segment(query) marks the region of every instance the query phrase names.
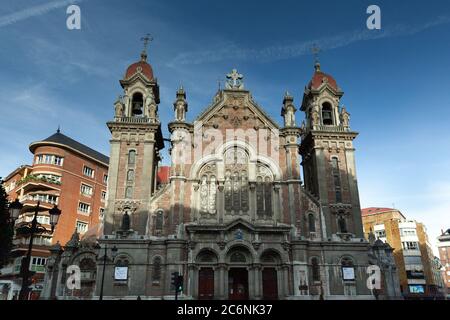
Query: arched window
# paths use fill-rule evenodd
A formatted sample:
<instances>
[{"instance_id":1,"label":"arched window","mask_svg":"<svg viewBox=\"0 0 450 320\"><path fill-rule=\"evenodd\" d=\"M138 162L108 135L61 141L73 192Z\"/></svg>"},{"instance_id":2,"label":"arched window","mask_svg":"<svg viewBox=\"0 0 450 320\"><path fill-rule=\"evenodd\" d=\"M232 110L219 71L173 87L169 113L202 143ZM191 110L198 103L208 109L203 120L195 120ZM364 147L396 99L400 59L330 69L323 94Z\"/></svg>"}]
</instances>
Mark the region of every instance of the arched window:
<instances>
[{"instance_id":1,"label":"arched window","mask_svg":"<svg viewBox=\"0 0 450 320\"><path fill-rule=\"evenodd\" d=\"M256 189L257 212L258 216L263 216L270 217L272 214L272 176L270 170L266 167L260 164L257 168Z\"/></svg>"},{"instance_id":2,"label":"arched window","mask_svg":"<svg viewBox=\"0 0 450 320\"><path fill-rule=\"evenodd\" d=\"M342 233L346 233L348 232L347 227L346 220L343 214L341 214L338 218L338 222L339 232Z\"/></svg>"},{"instance_id":3,"label":"arched window","mask_svg":"<svg viewBox=\"0 0 450 320\"><path fill-rule=\"evenodd\" d=\"M143 95L140 93L138 92L134 94L132 98L132 116L142 116L143 114Z\"/></svg>"},{"instance_id":4,"label":"arched window","mask_svg":"<svg viewBox=\"0 0 450 320\"><path fill-rule=\"evenodd\" d=\"M320 281L320 268L318 260L318 258L314 257L311 260L312 279L314 281Z\"/></svg>"},{"instance_id":5,"label":"arched window","mask_svg":"<svg viewBox=\"0 0 450 320\"><path fill-rule=\"evenodd\" d=\"M230 262L235 263L246 263L246 258L244 254L241 252L237 251L233 253L232 254L230 257Z\"/></svg>"},{"instance_id":6,"label":"arched window","mask_svg":"<svg viewBox=\"0 0 450 320\"><path fill-rule=\"evenodd\" d=\"M127 199L131 199L133 196L133 188L129 186L127 188L126 186L125 193L125 198Z\"/></svg>"},{"instance_id":7,"label":"arched window","mask_svg":"<svg viewBox=\"0 0 450 320\"><path fill-rule=\"evenodd\" d=\"M323 125L333 125L332 107L330 103L326 102L322 105L322 119Z\"/></svg>"},{"instance_id":8,"label":"arched window","mask_svg":"<svg viewBox=\"0 0 450 320\"><path fill-rule=\"evenodd\" d=\"M206 250L199 253L196 260L201 263L217 263L217 259L218 261L216 254L210 251Z\"/></svg>"},{"instance_id":9,"label":"arched window","mask_svg":"<svg viewBox=\"0 0 450 320\"><path fill-rule=\"evenodd\" d=\"M136 151L134 150L130 150L128 156L128 164L130 165L134 165L136 161Z\"/></svg>"},{"instance_id":10,"label":"arched window","mask_svg":"<svg viewBox=\"0 0 450 320\"><path fill-rule=\"evenodd\" d=\"M277 264L281 263L281 259L280 255L276 252L272 250L269 249L269 250L264 251L260 258L260 261L265 264Z\"/></svg>"},{"instance_id":11,"label":"arched window","mask_svg":"<svg viewBox=\"0 0 450 320\"><path fill-rule=\"evenodd\" d=\"M224 202L225 211L229 212L234 211L234 213L247 212L249 209L248 180L248 155L246 151L236 146L227 150L224 155L225 169L224 196L225 204Z\"/></svg>"},{"instance_id":12,"label":"arched window","mask_svg":"<svg viewBox=\"0 0 450 320\"><path fill-rule=\"evenodd\" d=\"M161 257L157 256L153 258L153 266L152 281L155 282L159 283L161 278L161 264L162 260Z\"/></svg>"},{"instance_id":13,"label":"arched window","mask_svg":"<svg viewBox=\"0 0 450 320\"><path fill-rule=\"evenodd\" d=\"M342 196L341 187L340 174L338 158L336 157L331 158L332 173L334 185L335 189L336 203L342 203Z\"/></svg>"},{"instance_id":14,"label":"arched window","mask_svg":"<svg viewBox=\"0 0 450 320\"><path fill-rule=\"evenodd\" d=\"M214 214L216 213L216 202L217 186L216 179L215 175L208 175L212 172L207 172L206 174L202 175L200 183L200 209L201 213L205 213Z\"/></svg>"},{"instance_id":15,"label":"arched window","mask_svg":"<svg viewBox=\"0 0 450 320\"><path fill-rule=\"evenodd\" d=\"M128 169L127 177L127 181L129 182L133 182L134 180L134 170L130 169L129 171Z\"/></svg>"},{"instance_id":16,"label":"arched window","mask_svg":"<svg viewBox=\"0 0 450 320\"><path fill-rule=\"evenodd\" d=\"M155 230L157 231L161 231L163 230L163 226L164 222L163 215L164 215L162 210L161 210L157 212L155 218Z\"/></svg>"},{"instance_id":17,"label":"arched window","mask_svg":"<svg viewBox=\"0 0 450 320\"><path fill-rule=\"evenodd\" d=\"M308 216L308 226L309 232L314 232L316 231L315 224L315 219L314 214L310 213Z\"/></svg>"}]
</instances>

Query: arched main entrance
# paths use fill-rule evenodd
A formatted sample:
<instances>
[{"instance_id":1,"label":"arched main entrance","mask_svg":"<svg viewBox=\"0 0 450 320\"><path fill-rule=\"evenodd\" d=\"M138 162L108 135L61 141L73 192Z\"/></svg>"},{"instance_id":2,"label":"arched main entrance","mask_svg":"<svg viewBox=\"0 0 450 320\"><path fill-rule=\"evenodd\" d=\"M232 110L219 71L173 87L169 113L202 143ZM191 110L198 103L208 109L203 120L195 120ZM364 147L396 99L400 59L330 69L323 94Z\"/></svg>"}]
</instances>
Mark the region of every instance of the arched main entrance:
<instances>
[{"instance_id":1,"label":"arched main entrance","mask_svg":"<svg viewBox=\"0 0 450 320\"><path fill-rule=\"evenodd\" d=\"M199 284L198 290L199 296L199 300L209 300L214 299L214 269L209 267L203 267L199 269L199 280L198 284Z\"/></svg>"},{"instance_id":2,"label":"arched main entrance","mask_svg":"<svg viewBox=\"0 0 450 320\"><path fill-rule=\"evenodd\" d=\"M260 260L263 265L262 277L263 300L274 300L278 299L279 295L278 288L278 272L277 270L281 262L281 258L277 252L273 250L268 250L262 253Z\"/></svg>"},{"instance_id":3,"label":"arched main entrance","mask_svg":"<svg viewBox=\"0 0 450 320\"><path fill-rule=\"evenodd\" d=\"M253 262L252 256L250 252L247 248L239 246L231 249L227 255L227 262L229 263L228 278L228 298L231 300L244 300L249 299L249 288L248 265Z\"/></svg>"},{"instance_id":4,"label":"arched main entrance","mask_svg":"<svg viewBox=\"0 0 450 320\"><path fill-rule=\"evenodd\" d=\"M214 270L213 265L216 265L218 261L217 255L213 252L209 250L202 250L198 255L196 261L199 266L198 279L198 300L209 300L214 299L214 281L215 283Z\"/></svg>"}]
</instances>

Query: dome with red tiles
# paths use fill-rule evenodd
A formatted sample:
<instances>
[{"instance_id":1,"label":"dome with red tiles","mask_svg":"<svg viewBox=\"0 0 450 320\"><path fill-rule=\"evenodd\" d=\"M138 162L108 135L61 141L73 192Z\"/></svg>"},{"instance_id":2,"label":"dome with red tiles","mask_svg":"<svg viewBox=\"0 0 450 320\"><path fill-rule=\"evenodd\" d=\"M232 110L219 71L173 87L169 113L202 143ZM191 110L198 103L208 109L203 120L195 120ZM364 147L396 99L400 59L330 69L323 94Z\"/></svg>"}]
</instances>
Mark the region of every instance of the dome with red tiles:
<instances>
[{"instance_id":1,"label":"dome with red tiles","mask_svg":"<svg viewBox=\"0 0 450 320\"><path fill-rule=\"evenodd\" d=\"M317 89L325 82L327 82L333 89L338 90L338 86L336 81L332 76L325 73L320 70L320 64L317 63L315 66L315 72L308 86L311 89Z\"/></svg>"},{"instance_id":2,"label":"dome with red tiles","mask_svg":"<svg viewBox=\"0 0 450 320\"><path fill-rule=\"evenodd\" d=\"M147 56L145 53L141 54L141 61L131 64L128 68L125 74L124 80L130 79L133 76L137 73L142 73L148 80L152 80L153 78L153 71L151 66L146 60Z\"/></svg>"}]
</instances>

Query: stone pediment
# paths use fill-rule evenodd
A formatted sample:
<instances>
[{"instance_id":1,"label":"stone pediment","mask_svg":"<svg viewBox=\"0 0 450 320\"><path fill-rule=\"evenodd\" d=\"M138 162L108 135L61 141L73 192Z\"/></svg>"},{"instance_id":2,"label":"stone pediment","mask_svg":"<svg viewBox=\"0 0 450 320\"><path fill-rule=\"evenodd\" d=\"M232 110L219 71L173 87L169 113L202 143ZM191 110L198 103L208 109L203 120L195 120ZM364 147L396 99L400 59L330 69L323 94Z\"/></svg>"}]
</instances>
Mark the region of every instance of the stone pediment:
<instances>
[{"instance_id":1,"label":"stone pediment","mask_svg":"<svg viewBox=\"0 0 450 320\"><path fill-rule=\"evenodd\" d=\"M229 231L239 229L243 229L243 230L247 229L249 231L253 232L255 231L255 227L249 222L241 218L237 218L239 219L234 220L229 223L224 228L225 231Z\"/></svg>"},{"instance_id":2,"label":"stone pediment","mask_svg":"<svg viewBox=\"0 0 450 320\"><path fill-rule=\"evenodd\" d=\"M290 232L291 226L284 224L279 223L275 226L276 225L264 225L254 224L242 218L238 218L226 224L222 225L214 224L187 224L185 229L189 232L225 232L227 233L239 229L244 230L251 233L258 232Z\"/></svg>"},{"instance_id":3,"label":"stone pediment","mask_svg":"<svg viewBox=\"0 0 450 320\"><path fill-rule=\"evenodd\" d=\"M202 126L212 127L216 129L240 128L247 129L253 128L257 130L264 128L272 130L279 129L278 124L266 114L262 108L253 100L249 91L243 90L238 90L226 89L218 92L214 99L213 103L202 112L195 121L195 127Z\"/></svg>"}]
</instances>

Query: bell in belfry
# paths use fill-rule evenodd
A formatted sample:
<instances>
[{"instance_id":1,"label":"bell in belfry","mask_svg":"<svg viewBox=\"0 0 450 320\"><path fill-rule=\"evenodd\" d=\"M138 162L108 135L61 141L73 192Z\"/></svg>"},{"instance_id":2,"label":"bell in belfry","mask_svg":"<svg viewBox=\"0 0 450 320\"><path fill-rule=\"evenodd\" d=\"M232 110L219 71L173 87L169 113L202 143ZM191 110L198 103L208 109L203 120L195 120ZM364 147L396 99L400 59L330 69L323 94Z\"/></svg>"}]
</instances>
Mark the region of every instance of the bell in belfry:
<instances>
[{"instance_id":1,"label":"bell in belfry","mask_svg":"<svg viewBox=\"0 0 450 320\"><path fill-rule=\"evenodd\" d=\"M142 113L143 106L142 102L138 101L133 103L133 110L132 108L133 115L141 115Z\"/></svg>"}]
</instances>

